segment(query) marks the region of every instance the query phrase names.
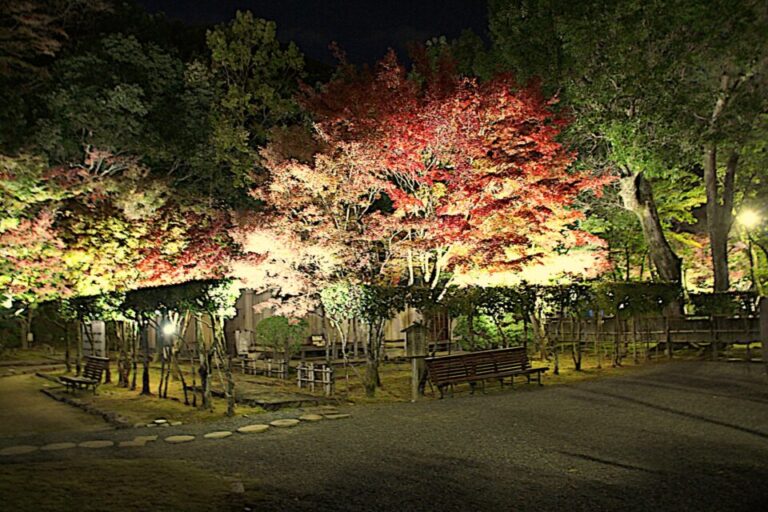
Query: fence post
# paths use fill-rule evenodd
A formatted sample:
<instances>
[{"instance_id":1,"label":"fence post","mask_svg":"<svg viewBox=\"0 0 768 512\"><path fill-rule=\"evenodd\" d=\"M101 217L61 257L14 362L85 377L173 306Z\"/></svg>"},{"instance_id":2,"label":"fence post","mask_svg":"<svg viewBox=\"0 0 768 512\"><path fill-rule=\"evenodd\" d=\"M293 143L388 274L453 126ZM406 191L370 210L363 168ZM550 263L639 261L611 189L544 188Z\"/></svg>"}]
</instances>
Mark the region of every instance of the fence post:
<instances>
[{"instance_id":1,"label":"fence post","mask_svg":"<svg viewBox=\"0 0 768 512\"><path fill-rule=\"evenodd\" d=\"M766 372L768 375L768 298L762 297L760 301L759 319L760 325L760 337L762 348L762 359L765 366Z\"/></svg>"}]
</instances>

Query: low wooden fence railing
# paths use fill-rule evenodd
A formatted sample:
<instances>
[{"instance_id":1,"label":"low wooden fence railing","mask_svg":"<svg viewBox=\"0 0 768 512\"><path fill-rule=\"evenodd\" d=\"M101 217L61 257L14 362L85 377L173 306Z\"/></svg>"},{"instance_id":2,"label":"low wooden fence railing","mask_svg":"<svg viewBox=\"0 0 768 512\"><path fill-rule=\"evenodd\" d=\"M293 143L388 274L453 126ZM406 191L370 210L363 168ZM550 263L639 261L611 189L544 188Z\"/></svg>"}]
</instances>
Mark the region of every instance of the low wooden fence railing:
<instances>
[{"instance_id":1,"label":"low wooden fence railing","mask_svg":"<svg viewBox=\"0 0 768 512\"><path fill-rule=\"evenodd\" d=\"M728 317L720 316L703 317L697 316L661 317L638 317L618 318L614 317L592 318L549 318L545 326L547 335L551 342L557 344L572 344L576 343L595 346L607 344L623 346L634 351L637 358L638 346L645 349L646 354L660 346L671 356L675 346L690 346L710 349L713 358L717 358L721 351L729 345L742 344L746 346L748 355L750 345L760 342L759 316Z\"/></svg>"}]
</instances>

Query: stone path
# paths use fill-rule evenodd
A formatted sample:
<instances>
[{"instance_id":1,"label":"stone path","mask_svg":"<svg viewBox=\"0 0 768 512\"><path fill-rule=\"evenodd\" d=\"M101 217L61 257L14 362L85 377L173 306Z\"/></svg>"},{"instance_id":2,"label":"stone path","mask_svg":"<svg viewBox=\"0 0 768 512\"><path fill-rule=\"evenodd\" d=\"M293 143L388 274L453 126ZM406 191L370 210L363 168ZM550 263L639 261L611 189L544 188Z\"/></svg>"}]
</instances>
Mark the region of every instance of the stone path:
<instances>
[{"instance_id":1,"label":"stone path","mask_svg":"<svg viewBox=\"0 0 768 512\"><path fill-rule=\"evenodd\" d=\"M27 444L10 446L0 449L0 457L17 456L33 453L38 451L49 452L67 450L78 448L93 450L116 447L121 448L140 448L159 439L159 435L139 435L130 440L92 439L77 443L68 441L45 444L41 446ZM296 427L304 423L312 423L328 419L332 420L349 418L351 414L341 414L333 407L322 407L318 410L324 414L312 413L307 413L295 418L285 418L273 420L268 424L249 424L237 428L236 432L243 434L263 433L273 428L284 429ZM162 438L167 444L184 444L196 441L198 436L190 434L173 434ZM202 440L216 440L225 439L233 436L233 432L229 430L215 430L202 434ZM163 419L159 419L147 426L169 426L174 423Z\"/></svg>"}]
</instances>

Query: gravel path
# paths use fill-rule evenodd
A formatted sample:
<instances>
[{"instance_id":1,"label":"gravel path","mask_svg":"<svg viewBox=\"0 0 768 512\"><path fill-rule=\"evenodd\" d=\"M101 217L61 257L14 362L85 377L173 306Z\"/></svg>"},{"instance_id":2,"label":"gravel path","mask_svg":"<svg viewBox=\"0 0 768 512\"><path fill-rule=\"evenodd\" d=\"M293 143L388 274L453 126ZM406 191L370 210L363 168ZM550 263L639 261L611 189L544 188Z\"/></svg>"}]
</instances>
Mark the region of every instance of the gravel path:
<instances>
[{"instance_id":1,"label":"gravel path","mask_svg":"<svg viewBox=\"0 0 768 512\"><path fill-rule=\"evenodd\" d=\"M265 493L262 501L252 504L253 510L558 510L760 510L768 498L768 383L761 366L717 363L676 363L651 366L619 377L556 387L521 386L515 389L418 403L339 408L352 418L302 423L299 427L217 439L202 439L203 433L276 418L238 419L214 425L152 430L154 434L186 433L197 436L196 441L176 446L159 441L137 448L77 449L24 455L29 462L74 457L149 457L189 459L228 474L241 474ZM130 439L140 429L112 433L113 438Z\"/></svg>"}]
</instances>

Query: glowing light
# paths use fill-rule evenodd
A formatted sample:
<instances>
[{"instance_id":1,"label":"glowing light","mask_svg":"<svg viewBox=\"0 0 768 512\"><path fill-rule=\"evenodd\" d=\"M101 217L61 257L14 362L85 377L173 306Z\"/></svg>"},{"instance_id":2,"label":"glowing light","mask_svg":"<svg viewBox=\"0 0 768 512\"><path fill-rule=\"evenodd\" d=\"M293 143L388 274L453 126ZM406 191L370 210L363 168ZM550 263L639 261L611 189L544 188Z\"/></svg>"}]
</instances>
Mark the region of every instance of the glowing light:
<instances>
[{"instance_id":1,"label":"glowing light","mask_svg":"<svg viewBox=\"0 0 768 512\"><path fill-rule=\"evenodd\" d=\"M761 222L761 218L758 212L749 209L745 209L740 212L737 217L737 221L743 226L747 229L751 229L757 226Z\"/></svg>"},{"instance_id":2,"label":"glowing light","mask_svg":"<svg viewBox=\"0 0 768 512\"><path fill-rule=\"evenodd\" d=\"M163 334L167 336L171 336L175 333L176 329L174 324L170 322L163 324L162 330Z\"/></svg>"}]
</instances>

